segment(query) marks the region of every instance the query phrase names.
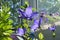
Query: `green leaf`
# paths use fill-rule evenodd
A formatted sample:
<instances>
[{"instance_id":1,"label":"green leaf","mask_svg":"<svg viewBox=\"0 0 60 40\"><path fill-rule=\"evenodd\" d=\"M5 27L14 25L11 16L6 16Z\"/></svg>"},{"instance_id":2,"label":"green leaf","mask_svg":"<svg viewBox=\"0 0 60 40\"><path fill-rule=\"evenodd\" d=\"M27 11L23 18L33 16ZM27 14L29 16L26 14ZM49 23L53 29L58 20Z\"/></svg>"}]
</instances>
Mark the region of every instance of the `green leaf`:
<instances>
[{"instance_id":1,"label":"green leaf","mask_svg":"<svg viewBox=\"0 0 60 40\"><path fill-rule=\"evenodd\" d=\"M25 3L28 7L29 5L28 1L25 1Z\"/></svg>"},{"instance_id":2,"label":"green leaf","mask_svg":"<svg viewBox=\"0 0 60 40\"><path fill-rule=\"evenodd\" d=\"M24 27L28 28L28 24L24 23L26 24L23 24Z\"/></svg>"},{"instance_id":3,"label":"green leaf","mask_svg":"<svg viewBox=\"0 0 60 40\"><path fill-rule=\"evenodd\" d=\"M3 27L3 30L11 29L12 27L12 25L7 25Z\"/></svg>"},{"instance_id":4,"label":"green leaf","mask_svg":"<svg viewBox=\"0 0 60 40\"><path fill-rule=\"evenodd\" d=\"M40 33L38 34L39 38L39 39L43 39L44 37L42 33Z\"/></svg>"},{"instance_id":5,"label":"green leaf","mask_svg":"<svg viewBox=\"0 0 60 40\"><path fill-rule=\"evenodd\" d=\"M5 6L0 6L2 7L2 11L0 11L0 15L1 13L0 18L0 40L12 40L9 36L14 32L10 29L12 29L12 25L13 21L8 18L10 18L10 14L8 14L10 9L9 7Z\"/></svg>"},{"instance_id":6,"label":"green leaf","mask_svg":"<svg viewBox=\"0 0 60 40\"><path fill-rule=\"evenodd\" d=\"M25 9L24 6L20 6L20 8Z\"/></svg>"},{"instance_id":7,"label":"green leaf","mask_svg":"<svg viewBox=\"0 0 60 40\"><path fill-rule=\"evenodd\" d=\"M36 11L36 8L32 8L33 11Z\"/></svg>"},{"instance_id":8,"label":"green leaf","mask_svg":"<svg viewBox=\"0 0 60 40\"><path fill-rule=\"evenodd\" d=\"M55 36L56 35L53 31L53 36Z\"/></svg>"},{"instance_id":9,"label":"green leaf","mask_svg":"<svg viewBox=\"0 0 60 40\"><path fill-rule=\"evenodd\" d=\"M5 37L0 40L13 40L9 37Z\"/></svg>"},{"instance_id":10,"label":"green leaf","mask_svg":"<svg viewBox=\"0 0 60 40\"><path fill-rule=\"evenodd\" d=\"M7 14L4 16L4 20L8 19L10 16L11 15Z\"/></svg>"},{"instance_id":11,"label":"green leaf","mask_svg":"<svg viewBox=\"0 0 60 40\"><path fill-rule=\"evenodd\" d=\"M8 24L12 24L13 22L13 21L9 19Z\"/></svg>"},{"instance_id":12,"label":"green leaf","mask_svg":"<svg viewBox=\"0 0 60 40\"><path fill-rule=\"evenodd\" d=\"M4 32L7 33L11 34L13 31L11 30L6 31Z\"/></svg>"},{"instance_id":13,"label":"green leaf","mask_svg":"<svg viewBox=\"0 0 60 40\"><path fill-rule=\"evenodd\" d=\"M4 33L6 32L2 33L7 36L11 36L10 35L9 33Z\"/></svg>"},{"instance_id":14,"label":"green leaf","mask_svg":"<svg viewBox=\"0 0 60 40\"><path fill-rule=\"evenodd\" d=\"M3 27L4 23L1 23L0 26L0 28Z\"/></svg>"}]
</instances>

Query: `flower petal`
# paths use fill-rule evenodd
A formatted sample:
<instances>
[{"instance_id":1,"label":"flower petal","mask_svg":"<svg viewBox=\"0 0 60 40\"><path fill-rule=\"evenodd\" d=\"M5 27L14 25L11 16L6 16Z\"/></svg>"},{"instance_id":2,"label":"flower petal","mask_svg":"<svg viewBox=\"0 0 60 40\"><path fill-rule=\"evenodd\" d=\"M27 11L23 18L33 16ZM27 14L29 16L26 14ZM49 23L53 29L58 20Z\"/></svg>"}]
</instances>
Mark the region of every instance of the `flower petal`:
<instances>
[{"instance_id":1,"label":"flower petal","mask_svg":"<svg viewBox=\"0 0 60 40\"><path fill-rule=\"evenodd\" d=\"M24 14L24 11L21 9L18 9L18 10L22 16L26 16Z\"/></svg>"},{"instance_id":2,"label":"flower petal","mask_svg":"<svg viewBox=\"0 0 60 40\"><path fill-rule=\"evenodd\" d=\"M25 12L26 16L30 17L32 13L32 6L31 8L30 6L26 8Z\"/></svg>"},{"instance_id":3,"label":"flower petal","mask_svg":"<svg viewBox=\"0 0 60 40\"><path fill-rule=\"evenodd\" d=\"M34 20L34 24L39 24L39 20Z\"/></svg>"},{"instance_id":4,"label":"flower petal","mask_svg":"<svg viewBox=\"0 0 60 40\"><path fill-rule=\"evenodd\" d=\"M22 28L18 28L18 29L17 33L18 31L17 35L22 36L24 35L24 30Z\"/></svg>"},{"instance_id":5,"label":"flower petal","mask_svg":"<svg viewBox=\"0 0 60 40\"><path fill-rule=\"evenodd\" d=\"M56 26L53 26L48 29L52 30L55 30L56 28Z\"/></svg>"},{"instance_id":6,"label":"flower petal","mask_svg":"<svg viewBox=\"0 0 60 40\"><path fill-rule=\"evenodd\" d=\"M44 19L40 17L39 24L42 24L43 20Z\"/></svg>"},{"instance_id":7,"label":"flower petal","mask_svg":"<svg viewBox=\"0 0 60 40\"><path fill-rule=\"evenodd\" d=\"M38 14L38 12L33 12L30 17L32 18Z\"/></svg>"}]
</instances>

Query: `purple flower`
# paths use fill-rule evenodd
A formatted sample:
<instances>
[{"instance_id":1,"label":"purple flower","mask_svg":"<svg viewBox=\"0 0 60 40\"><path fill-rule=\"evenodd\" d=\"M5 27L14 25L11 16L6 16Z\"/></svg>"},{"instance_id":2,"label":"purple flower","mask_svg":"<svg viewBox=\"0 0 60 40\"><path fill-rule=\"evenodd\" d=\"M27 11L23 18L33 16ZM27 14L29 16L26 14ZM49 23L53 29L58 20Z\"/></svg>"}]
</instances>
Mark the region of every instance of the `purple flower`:
<instances>
[{"instance_id":1,"label":"purple flower","mask_svg":"<svg viewBox=\"0 0 60 40\"><path fill-rule=\"evenodd\" d=\"M24 10L20 9L18 9L18 10L23 17L26 16L24 14Z\"/></svg>"},{"instance_id":2,"label":"purple flower","mask_svg":"<svg viewBox=\"0 0 60 40\"><path fill-rule=\"evenodd\" d=\"M32 32L33 31L37 30L37 29L39 26L38 27L39 21L40 20L34 20L34 23L31 27Z\"/></svg>"},{"instance_id":3,"label":"purple flower","mask_svg":"<svg viewBox=\"0 0 60 40\"><path fill-rule=\"evenodd\" d=\"M39 20L34 20L34 24L39 24Z\"/></svg>"},{"instance_id":4,"label":"purple flower","mask_svg":"<svg viewBox=\"0 0 60 40\"><path fill-rule=\"evenodd\" d=\"M32 14L32 6L31 8L30 6L26 8L25 12L25 16L30 17Z\"/></svg>"},{"instance_id":5,"label":"purple flower","mask_svg":"<svg viewBox=\"0 0 60 40\"><path fill-rule=\"evenodd\" d=\"M52 31L56 30L56 26L54 25L48 29L52 30L50 31Z\"/></svg>"},{"instance_id":6,"label":"purple flower","mask_svg":"<svg viewBox=\"0 0 60 40\"><path fill-rule=\"evenodd\" d=\"M24 10L26 11L24 11L21 9L18 10L23 17L28 19L32 19L35 14L36 16L37 12L33 12L32 9L32 8L33 7L29 6Z\"/></svg>"},{"instance_id":7,"label":"purple flower","mask_svg":"<svg viewBox=\"0 0 60 40\"><path fill-rule=\"evenodd\" d=\"M23 28L24 32L25 34L27 30L26 29L26 28Z\"/></svg>"},{"instance_id":8,"label":"purple flower","mask_svg":"<svg viewBox=\"0 0 60 40\"><path fill-rule=\"evenodd\" d=\"M31 27L32 30L34 30L38 28L38 26L39 28L42 23L43 19L42 20L41 16L39 20L34 20L34 23Z\"/></svg>"},{"instance_id":9,"label":"purple flower","mask_svg":"<svg viewBox=\"0 0 60 40\"><path fill-rule=\"evenodd\" d=\"M24 30L22 28L18 28L17 33L17 35L22 36L24 35Z\"/></svg>"},{"instance_id":10,"label":"purple flower","mask_svg":"<svg viewBox=\"0 0 60 40\"><path fill-rule=\"evenodd\" d=\"M43 21L43 18L41 16L39 20L39 25L41 25Z\"/></svg>"},{"instance_id":11,"label":"purple flower","mask_svg":"<svg viewBox=\"0 0 60 40\"><path fill-rule=\"evenodd\" d=\"M39 26L36 24L32 26L31 25L31 29L35 29Z\"/></svg>"},{"instance_id":12,"label":"purple flower","mask_svg":"<svg viewBox=\"0 0 60 40\"><path fill-rule=\"evenodd\" d=\"M37 30L38 26L37 24L32 26L31 27L31 31L33 31Z\"/></svg>"}]
</instances>

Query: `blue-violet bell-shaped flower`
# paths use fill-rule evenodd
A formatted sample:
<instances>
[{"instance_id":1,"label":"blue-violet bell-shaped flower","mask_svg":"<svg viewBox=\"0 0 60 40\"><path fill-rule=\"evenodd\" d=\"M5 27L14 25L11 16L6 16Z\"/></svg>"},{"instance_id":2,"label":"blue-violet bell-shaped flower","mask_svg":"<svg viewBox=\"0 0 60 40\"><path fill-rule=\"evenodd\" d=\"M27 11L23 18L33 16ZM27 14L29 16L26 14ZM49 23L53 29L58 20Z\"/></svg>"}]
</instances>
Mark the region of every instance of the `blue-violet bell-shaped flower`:
<instances>
[{"instance_id":1,"label":"blue-violet bell-shaped flower","mask_svg":"<svg viewBox=\"0 0 60 40\"><path fill-rule=\"evenodd\" d=\"M34 12L33 13L32 8L33 7L29 6L24 10L20 9L18 10L22 16L23 18L32 19L34 15L38 14L36 13L38 12Z\"/></svg>"},{"instance_id":2,"label":"blue-violet bell-shaped flower","mask_svg":"<svg viewBox=\"0 0 60 40\"><path fill-rule=\"evenodd\" d=\"M18 28L17 33L17 35L22 36L24 35L24 30L22 28Z\"/></svg>"},{"instance_id":3,"label":"blue-violet bell-shaped flower","mask_svg":"<svg viewBox=\"0 0 60 40\"><path fill-rule=\"evenodd\" d=\"M38 27L39 21L40 20L34 20L34 23L31 27L31 31L33 31L37 30L37 29L39 26Z\"/></svg>"},{"instance_id":4,"label":"blue-violet bell-shaped flower","mask_svg":"<svg viewBox=\"0 0 60 40\"><path fill-rule=\"evenodd\" d=\"M56 30L56 26L53 25L53 26L49 28L51 31L55 31Z\"/></svg>"}]
</instances>

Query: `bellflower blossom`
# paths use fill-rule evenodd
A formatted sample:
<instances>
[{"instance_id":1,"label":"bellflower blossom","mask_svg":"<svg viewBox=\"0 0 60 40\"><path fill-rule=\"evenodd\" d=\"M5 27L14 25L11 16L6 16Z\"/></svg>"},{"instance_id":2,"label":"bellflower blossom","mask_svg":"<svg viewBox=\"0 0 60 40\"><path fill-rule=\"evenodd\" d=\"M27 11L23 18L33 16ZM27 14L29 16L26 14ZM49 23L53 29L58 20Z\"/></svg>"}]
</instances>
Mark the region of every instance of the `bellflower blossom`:
<instances>
[{"instance_id":1,"label":"bellflower blossom","mask_svg":"<svg viewBox=\"0 0 60 40\"><path fill-rule=\"evenodd\" d=\"M17 35L22 36L24 35L24 30L22 28L18 28L17 33Z\"/></svg>"},{"instance_id":2,"label":"bellflower blossom","mask_svg":"<svg viewBox=\"0 0 60 40\"><path fill-rule=\"evenodd\" d=\"M21 9L18 10L22 16L24 18L28 19L32 19L35 14L37 14L37 12L33 12L32 9L31 5L30 7L29 5L25 10L25 11Z\"/></svg>"},{"instance_id":3,"label":"bellflower blossom","mask_svg":"<svg viewBox=\"0 0 60 40\"><path fill-rule=\"evenodd\" d=\"M40 16L39 22L39 26L42 24L44 15L46 14L42 12Z\"/></svg>"},{"instance_id":4,"label":"bellflower blossom","mask_svg":"<svg viewBox=\"0 0 60 40\"><path fill-rule=\"evenodd\" d=\"M36 24L32 26L31 29L35 29L39 26Z\"/></svg>"},{"instance_id":5,"label":"bellflower blossom","mask_svg":"<svg viewBox=\"0 0 60 40\"><path fill-rule=\"evenodd\" d=\"M34 20L34 24L39 24L39 20Z\"/></svg>"},{"instance_id":6,"label":"bellflower blossom","mask_svg":"<svg viewBox=\"0 0 60 40\"><path fill-rule=\"evenodd\" d=\"M31 31L35 32L34 31L36 30L38 30L36 29L40 26L38 26L39 22L39 20L34 20L34 23L31 27Z\"/></svg>"},{"instance_id":7,"label":"bellflower blossom","mask_svg":"<svg viewBox=\"0 0 60 40\"><path fill-rule=\"evenodd\" d=\"M41 25L43 21L43 17L39 17L41 18L38 20L34 20L34 23L32 27L31 25L31 30L36 30L39 26L40 28L40 24Z\"/></svg>"},{"instance_id":8,"label":"bellflower blossom","mask_svg":"<svg viewBox=\"0 0 60 40\"><path fill-rule=\"evenodd\" d=\"M41 25L43 21L43 17L39 17L41 18L38 20L34 20L34 23L32 27L31 25L31 29L34 30L36 30L39 26L40 28L40 24ZM41 16L42 16L42 15L41 14Z\"/></svg>"},{"instance_id":9,"label":"bellflower blossom","mask_svg":"<svg viewBox=\"0 0 60 40\"><path fill-rule=\"evenodd\" d=\"M39 20L39 25L41 25L43 21L43 18L41 16Z\"/></svg>"},{"instance_id":10,"label":"bellflower blossom","mask_svg":"<svg viewBox=\"0 0 60 40\"><path fill-rule=\"evenodd\" d=\"M52 30L50 31L55 31L56 30L56 26L54 25L48 29Z\"/></svg>"}]
</instances>

